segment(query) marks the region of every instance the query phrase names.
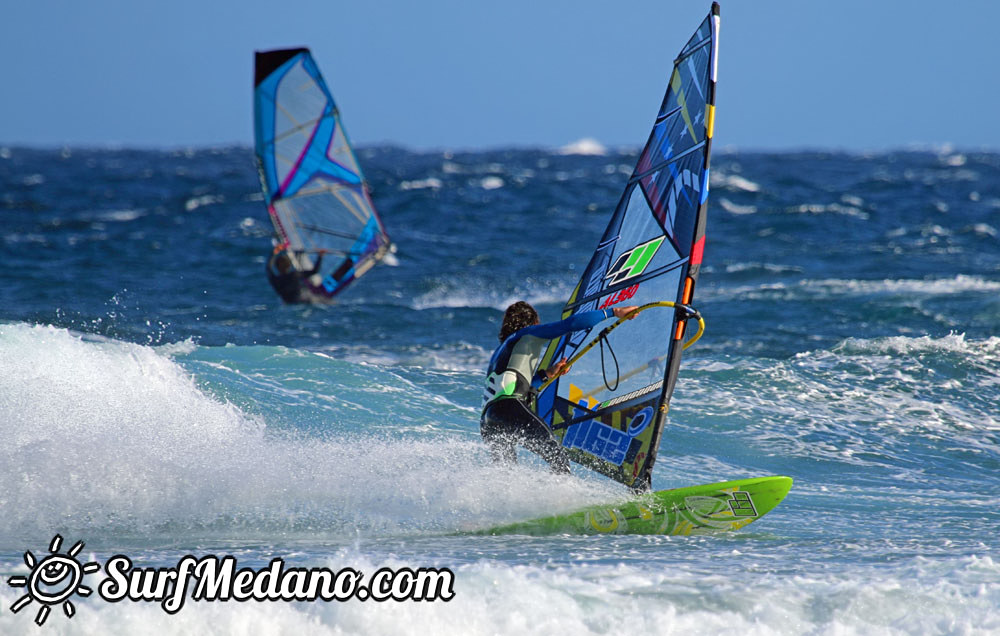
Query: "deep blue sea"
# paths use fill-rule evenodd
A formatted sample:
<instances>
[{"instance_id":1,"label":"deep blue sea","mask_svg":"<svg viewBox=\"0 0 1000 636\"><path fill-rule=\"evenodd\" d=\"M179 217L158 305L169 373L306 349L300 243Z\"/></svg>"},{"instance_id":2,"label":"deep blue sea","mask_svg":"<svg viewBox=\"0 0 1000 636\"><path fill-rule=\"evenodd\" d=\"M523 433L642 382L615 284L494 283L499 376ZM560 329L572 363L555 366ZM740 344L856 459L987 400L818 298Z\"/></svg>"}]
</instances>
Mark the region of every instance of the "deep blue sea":
<instances>
[{"instance_id":1,"label":"deep blue sea","mask_svg":"<svg viewBox=\"0 0 1000 636\"><path fill-rule=\"evenodd\" d=\"M415 152L393 147L362 148L359 155L386 227L398 248L398 266L379 265L342 295L334 307L284 306L263 275L271 234L250 149L134 150L1 148L0 155L0 634L830 634L1000 634L1000 154L943 149L862 154L717 152L713 158L705 261L694 303L707 320L707 332L685 355L653 479L657 489L782 473L796 482L780 507L739 532L697 537L462 535L466 531L619 498L622 489L577 467L573 477L556 476L526 455L515 470L491 466L477 430L482 377L506 304L524 298L539 307L543 320L554 320L594 249L636 159L637 148L583 156L542 149ZM74 597L75 617L55 606L42 627L33 623L38 604L10 612L23 592L6 581L31 572L22 555L45 556L56 533L69 545L83 540L81 560L104 563L115 553L131 556L137 567L173 567L183 555L234 555L244 567L263 568L276 556L304 568L449 568L456 574L451 602L190 602L172 616L155 603Z\"/></svg>"}]
</instances>

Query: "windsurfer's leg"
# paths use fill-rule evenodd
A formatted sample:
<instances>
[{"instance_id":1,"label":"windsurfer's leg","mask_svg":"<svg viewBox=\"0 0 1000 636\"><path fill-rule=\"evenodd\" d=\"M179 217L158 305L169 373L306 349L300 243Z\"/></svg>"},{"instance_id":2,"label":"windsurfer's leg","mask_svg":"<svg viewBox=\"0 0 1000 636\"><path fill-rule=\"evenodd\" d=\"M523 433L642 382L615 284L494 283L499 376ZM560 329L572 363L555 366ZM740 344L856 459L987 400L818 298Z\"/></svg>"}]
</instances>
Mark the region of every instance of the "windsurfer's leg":
<instances>
[{"instance_id":1,"label":"windsurfer's leg","mask_svg":"<svg viewBox=\"0 0 1000 636\"><path fill-rule=\"evenodd\" d=\"M491 458L494 463L515 464L517 460L516 453L516 437L509 421L503 415L503 409L498 407L501 402L514 401L512 400L502 400L489 405L481 417L481 434L490 451Z\"/></svg>"},{"instance_id":2,"label":"windsurfer's leg","mask_svg":"<svg viewBox=\"0 0 1000 636\"><path fill-rule=\"evenodd\" d=\"M489 447L494 462L516 463L516 444L520 444L530 451L539 455L549 464L554 472L570 474L569 461L567 454L542 420L537 417L529 408L518 399L509 398L499 400L489 405L483 414L481 421L481 434Z\"/></svg>"},{"instance_id":3,"label":"windsurfer's leg","mask_svg":"<svg viewBox=\"0 0 1000 636\"><path fill-rule=\"evenodd\" d=\"M521 442L526 448L542 457L550 466L553 472L566 474L570 473L569 461L567 453L542 420L535 415L529 408L518 400L506 400L517 404L519 410L517 417Z\"/></svg>"}]
</instances>

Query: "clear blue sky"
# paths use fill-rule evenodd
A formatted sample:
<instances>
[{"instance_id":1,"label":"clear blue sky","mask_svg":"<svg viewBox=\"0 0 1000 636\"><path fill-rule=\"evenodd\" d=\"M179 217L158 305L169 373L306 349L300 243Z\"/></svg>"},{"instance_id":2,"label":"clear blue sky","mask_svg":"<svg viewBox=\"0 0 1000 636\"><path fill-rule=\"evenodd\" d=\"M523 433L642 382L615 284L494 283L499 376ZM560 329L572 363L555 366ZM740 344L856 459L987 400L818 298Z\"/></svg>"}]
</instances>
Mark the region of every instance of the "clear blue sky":
<instances>
[{"instance_id":1,"label":"clear blue sky","mask_svg":"<svg viewBox=\"0 0 1000 636\"><path fill-rule=\"evenodd\" d=\"M609 145L643 143L662 96L673 57L709 10L710 1L678 0L355 0L166 0L18 0L5 3L0 24L0 144L165 147L252 143L252 63L254 49L310 46L339 104L347 129L356 144L389 142L417 149L562 145L587 136ZM836 0L723 0L716 140L719 147L774 149L818 147L858 150L950 143L959 148L1000 148L1000 37L1000 2L985 0Z\"/></svg>"}]
</instances>

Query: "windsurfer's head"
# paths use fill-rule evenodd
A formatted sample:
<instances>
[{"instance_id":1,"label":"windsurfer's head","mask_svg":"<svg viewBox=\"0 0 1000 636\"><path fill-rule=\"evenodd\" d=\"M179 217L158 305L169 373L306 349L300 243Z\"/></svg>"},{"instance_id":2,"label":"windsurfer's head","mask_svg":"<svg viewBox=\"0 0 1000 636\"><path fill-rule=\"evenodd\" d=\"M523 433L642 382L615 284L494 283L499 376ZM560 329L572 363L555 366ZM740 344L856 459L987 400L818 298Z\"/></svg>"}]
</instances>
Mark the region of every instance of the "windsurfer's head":
<instances>
[{"instance_id":1,"label":"windsurfer's head","mask_svg":"<svg viewBox=\"0 0 1000 636\"><path fill-rule=\"evenodd\" d=\"M519 330L539 323L539 317L535 309L528 303L524 301L519 301L512 304L506 309L499 335L499 339L502 343L509 336Z\"/></svg>"},{"instance_id":2,"label":"windsurfer's head","mask_svg":"<svg viewBox=\"0 0 1000 636\"><path fill-rule=\"evenodd\" d=\"M288 273L292 266L291 260L286 252L282 251L276 256L275 265L280 274L284 274Z\"/></svg>"}]
</instances>

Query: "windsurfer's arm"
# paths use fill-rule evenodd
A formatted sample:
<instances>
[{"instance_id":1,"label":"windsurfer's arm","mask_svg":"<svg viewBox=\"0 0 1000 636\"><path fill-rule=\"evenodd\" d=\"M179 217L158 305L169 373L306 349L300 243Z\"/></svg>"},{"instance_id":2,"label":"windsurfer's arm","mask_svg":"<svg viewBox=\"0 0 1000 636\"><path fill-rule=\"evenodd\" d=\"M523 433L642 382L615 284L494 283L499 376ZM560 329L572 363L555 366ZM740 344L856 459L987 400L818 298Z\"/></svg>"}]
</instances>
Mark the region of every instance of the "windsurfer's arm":
<instances>
[{"instance_id":1,"label":"windsurfer's arm","mask_svg":"<svg viewBox=\"0 0 1000 636\"><path fill-rule=\"evenodd\" d=\"M538 337L552 339L571 332L594 327L603 320L611 317L633 319L637 313L638 306L628 306L611 309L596 310L575 315L562 321L529 327L523 330L526 335L533 335ZM566 372L567 358L564 358L547 369L538 369L531 381L533 388L538 388L547 381Z\"/></svg>"},{"instance_id":2,"label":"windsurfer's arm","mask_svg":"<svg viewBox=\"0 0 1000 636\"><path fill-rule=\"evenodd\" d=\"M561 321L530 326L522 330L522 335L529 335L545 339L553 339L572 332L592 328L603 320L612 316L612 309L605 309L578 313Z\"/></svg>"},{"instance_id":3,"label":"windsurfer's arm","mask_svg":"<svg viewBox=\"0 0 1000 636\"><path fill-rule=\"evenodd\" d=\"M614 317L618 319L625 318L631 321L638 313L639 306L626 306L612 309Z\"/></svg>"},{"instance_id":4,"label":"windsurfer's arm","mask_svg":"<svg viewBox=\"0 0 1000 636\"><path fill-rule=\"evenodd\" d=\"M551 367L547 369L539 369L534 375L531 382L532 387L536 389L549 380L558 376L563 375L566 371L567 358L563 358Z\"/></svg>"},{"instance_id":5,"label":"windsurfer's arm","mask_svg":"<svg viewBox=\"0 0 1000 636\"><path fill-rule=\"evenodd\" d=\"M325 250L319 250L317 258L313 267L310 271L301 273L301 276L305 278L311 277L319 272L325 252Z\"/></svg>"},{"instance_id":6,"label":"windsurfer's arm","mask_svg":"<svg viewBox=\"0 0 1000 636\"><path fill-rule=\"evenodd\" d=\"M523 335L530 335L546 339L553 339L572 332L591 328L608 318L614 317L618 318L627 317L638 307L630 306L611 309L596 310L579 313L561 321L531 326L522 330Z\"/></svg>"}]
</instances>

